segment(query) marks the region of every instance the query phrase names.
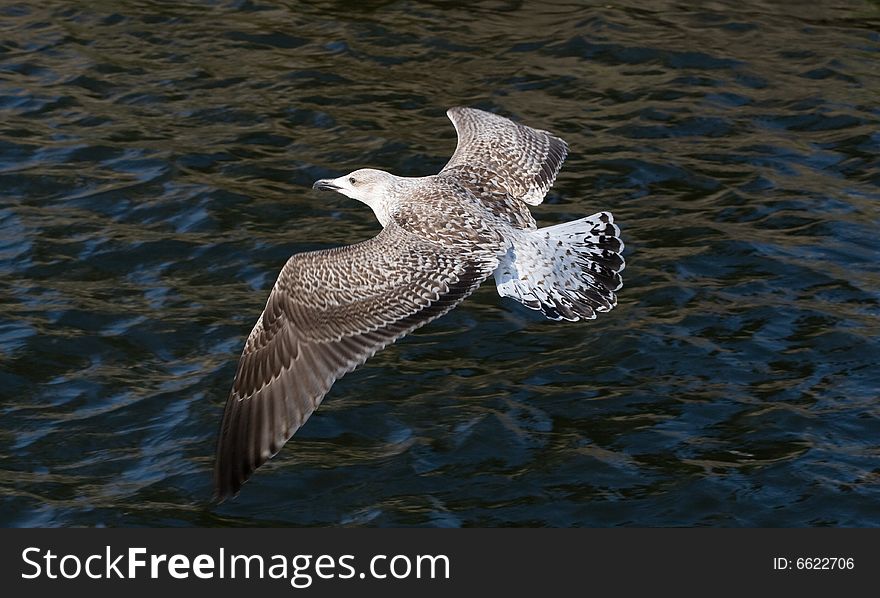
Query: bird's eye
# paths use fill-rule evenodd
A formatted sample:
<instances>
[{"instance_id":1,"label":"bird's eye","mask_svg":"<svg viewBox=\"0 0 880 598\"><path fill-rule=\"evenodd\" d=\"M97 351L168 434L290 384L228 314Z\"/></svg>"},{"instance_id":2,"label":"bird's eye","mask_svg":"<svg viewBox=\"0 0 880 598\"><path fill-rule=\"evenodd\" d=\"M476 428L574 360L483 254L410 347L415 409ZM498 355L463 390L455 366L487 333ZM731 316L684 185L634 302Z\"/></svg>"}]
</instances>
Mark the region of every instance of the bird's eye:
<instances>
[{"instance_id":1,"label":"bird's eye","mask_svg":"<svg viewBox=\"0 0 880 598\"><path fill-rule=\"evenodd\" d=\"M348 179L350 184L355 185L356 183L356 179L353 177L349 177L349 179Z\"/></svg>"}]
</instances>

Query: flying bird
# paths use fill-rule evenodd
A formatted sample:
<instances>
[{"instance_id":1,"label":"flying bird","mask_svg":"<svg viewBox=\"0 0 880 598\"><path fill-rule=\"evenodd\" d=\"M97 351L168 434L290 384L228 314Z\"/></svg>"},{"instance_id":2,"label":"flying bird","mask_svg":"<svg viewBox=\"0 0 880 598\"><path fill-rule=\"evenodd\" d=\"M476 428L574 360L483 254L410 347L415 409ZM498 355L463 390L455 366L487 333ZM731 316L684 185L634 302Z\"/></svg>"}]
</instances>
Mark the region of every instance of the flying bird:
<instances>
[{"instance_id":1,"label":"flying bird","mask_svg":"<svg viewBox=\"0 0 880 598\"><path fill-rule=\"evenodd\" d=\"M236 493L256 469L277 453L317 408L335 381L399 338L449 312L493 274L500 296L512 298L554 320L589 320L615 307L625 265L620 232L609 211L539 229L527 206L540 205L556 177L569 150L565 141L554 135L478 109L458 107L446 111L458 135L457 149L439 174L421 177L401 177L380 170L360 169L340 177L316 181L313 189L334 191L369 205L384 229L373 238L356 244L292 255L282 269L262 313L246 341L222 419L214 470L215 498L221 500Z\"/></svg>"}]
</instances>

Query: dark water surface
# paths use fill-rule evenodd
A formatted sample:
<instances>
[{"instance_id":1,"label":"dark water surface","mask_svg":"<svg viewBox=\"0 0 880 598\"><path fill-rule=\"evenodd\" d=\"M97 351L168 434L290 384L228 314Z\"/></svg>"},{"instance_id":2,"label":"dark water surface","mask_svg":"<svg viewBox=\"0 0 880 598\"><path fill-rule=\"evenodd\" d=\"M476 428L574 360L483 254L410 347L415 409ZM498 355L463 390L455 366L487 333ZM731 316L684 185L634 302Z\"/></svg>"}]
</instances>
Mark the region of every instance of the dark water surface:
<instances>
[{"instance_id":1,"label":"dark water surface","mask_svg":"<svg viewBox=\"0 0 880 598\"><path fill-rule=\"evenodd\" d=\"M880 341L880 2L815 3L713 2L534 3L360 2L355 3L90 1L0 2L0 524L10 526L127 525L726 526L873 526L880 523ZM338 383L295 439L248 484L238 499L216 507L208 503L215 436L239 352L284 261L291 253L367 239L379 230L370 209L345 197L312 192L312 181L369 165L404 175L431 174L444 165L456 142L444 110L460 103L494 110L564 136L573 151L546 202L533 210L541 226L613 210L627 242L627 271L618 309L590 324L554 323L498 295L489 283L453 313L402 341Z\"/></svg>"}]
</instances>

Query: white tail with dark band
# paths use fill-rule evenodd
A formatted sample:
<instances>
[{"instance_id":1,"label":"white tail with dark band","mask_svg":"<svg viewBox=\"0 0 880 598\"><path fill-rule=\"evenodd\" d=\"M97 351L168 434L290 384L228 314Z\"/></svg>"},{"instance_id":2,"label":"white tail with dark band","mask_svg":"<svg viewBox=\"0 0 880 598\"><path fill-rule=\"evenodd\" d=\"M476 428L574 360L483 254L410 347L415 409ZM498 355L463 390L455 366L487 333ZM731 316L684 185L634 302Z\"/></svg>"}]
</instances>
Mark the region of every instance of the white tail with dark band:
<instances>
[{"instance_id":1,"label":"white tail with dark band","mask_svg":"<svg viewBox=\"0 0 880 598\"><path fill-rule=\"evenodd\" d=\"M620 229L614 224L612 213L600 212L585 218L540 229L524 230L512 237L511 245L494 273L499 294L516 299L531 309L539 310L550 319L575 321L583 319L594 319L597 313L610 311L617 303L616 293L622 286L621 272L626 265L622 253L624 245L620 238Z\"/></svg>"}]
</instances>

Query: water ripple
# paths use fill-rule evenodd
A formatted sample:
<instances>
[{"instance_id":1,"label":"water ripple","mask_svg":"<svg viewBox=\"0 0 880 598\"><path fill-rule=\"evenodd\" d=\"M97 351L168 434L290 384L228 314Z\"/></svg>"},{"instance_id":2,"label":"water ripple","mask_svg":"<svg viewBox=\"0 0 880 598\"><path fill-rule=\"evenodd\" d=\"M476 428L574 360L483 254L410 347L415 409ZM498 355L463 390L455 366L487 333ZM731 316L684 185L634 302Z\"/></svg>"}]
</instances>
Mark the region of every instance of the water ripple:
<instances>
[{"instance_id":1,"label":"water ripple","mask_svg":"<svg viewBox=\"0 0 880 598\"><path fill-rule=\"evenodd\" d=\"M0 500L3 526L349 525L728 526L877 525L879 410L876 403L880 274L876 262L880 173L877 95L880 13L871 2L788 8L748 1L707 6L499 2L371 4L193 0L177 4L123 1L106 6L53 0L0 6L0 414ZM313 180L367 165L416 176L439 170L456 144L444 108L461 103L498 111L565 136L573 151L547 201L533 212L543 226L611 208L627 241L626 281L617 310L589 325L553 324L483 288L455 311L375 357L364 369L341 380L297 437L250 482L238 500L217 507L208 504L214 438L241 345L289 254L366 239L379 229L370 212L353 201L310 193Z\"/></svg>"}]
</instances>

